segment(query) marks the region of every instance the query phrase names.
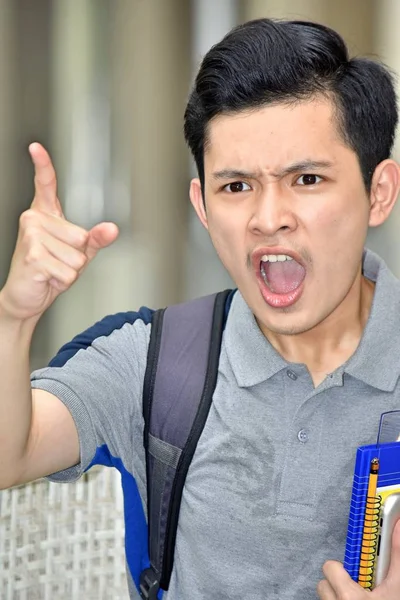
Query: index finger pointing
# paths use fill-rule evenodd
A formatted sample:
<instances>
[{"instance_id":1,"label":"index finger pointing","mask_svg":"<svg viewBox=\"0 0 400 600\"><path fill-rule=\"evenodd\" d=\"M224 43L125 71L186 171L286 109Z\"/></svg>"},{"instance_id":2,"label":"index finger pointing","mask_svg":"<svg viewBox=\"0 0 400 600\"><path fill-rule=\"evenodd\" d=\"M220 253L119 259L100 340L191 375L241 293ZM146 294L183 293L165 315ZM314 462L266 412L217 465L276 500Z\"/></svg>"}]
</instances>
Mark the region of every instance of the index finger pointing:
<instances>
[{"instance_id":1,"label":"index finger pointing","mask_svg":"<svg viewBox=\"0 0 400 600\"><path fill-rule=\"evenodd\" d=\"M29 151L34 165L35 171L34 184L35 182L35 196L32 205L33 208L37 208L45 212L53 214L58 216L62 216L62 210L57 197L57 185L56 174L50 157L48 153L42 145L38 143L34 143L29 145Z\"/></svg>"}]
</instances>

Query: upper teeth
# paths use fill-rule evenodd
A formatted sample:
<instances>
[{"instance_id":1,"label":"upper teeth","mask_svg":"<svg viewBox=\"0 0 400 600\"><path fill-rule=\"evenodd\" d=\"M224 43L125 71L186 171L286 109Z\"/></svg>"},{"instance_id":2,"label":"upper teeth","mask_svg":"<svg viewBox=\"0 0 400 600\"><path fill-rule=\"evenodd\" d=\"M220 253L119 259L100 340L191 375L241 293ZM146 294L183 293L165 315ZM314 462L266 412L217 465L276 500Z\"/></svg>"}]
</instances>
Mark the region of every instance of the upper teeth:
<instances>
[{"instance_id":1,"label":"upper teeth","mask_svg":"<svg viewBox=\"0 0 400 600\"><path fill-rule=\"evenodd\" d=\"M280 255L270 254L266 254L261 257L261 261L264 262L273 262L280 261L293 260L293 258L287 255L279 254Z\"/></svg>"}]
</instances>

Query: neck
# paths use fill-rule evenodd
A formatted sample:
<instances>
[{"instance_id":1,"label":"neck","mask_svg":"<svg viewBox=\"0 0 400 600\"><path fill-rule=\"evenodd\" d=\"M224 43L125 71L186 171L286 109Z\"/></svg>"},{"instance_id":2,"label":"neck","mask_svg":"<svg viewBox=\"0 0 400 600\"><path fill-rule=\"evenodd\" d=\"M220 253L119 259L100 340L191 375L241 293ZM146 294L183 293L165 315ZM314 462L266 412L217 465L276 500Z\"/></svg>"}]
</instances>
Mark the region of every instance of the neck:
<instances>
[{"instance_id":1,"label":"neck","mask_svg":"<svg viewBox=\"0 0 400 600\"><path fill-rule=\"evenodd\" d=\"M288 362L306 364L316 384L322 381L328 373L332 372L348 360L357 348L370 313L374 291L374 284L363 276L360 272L347 296L337 309L315 327L308 331L294 335L282 335L267 331L263 332L273 346Z\"/></svg>"}]
</instances>

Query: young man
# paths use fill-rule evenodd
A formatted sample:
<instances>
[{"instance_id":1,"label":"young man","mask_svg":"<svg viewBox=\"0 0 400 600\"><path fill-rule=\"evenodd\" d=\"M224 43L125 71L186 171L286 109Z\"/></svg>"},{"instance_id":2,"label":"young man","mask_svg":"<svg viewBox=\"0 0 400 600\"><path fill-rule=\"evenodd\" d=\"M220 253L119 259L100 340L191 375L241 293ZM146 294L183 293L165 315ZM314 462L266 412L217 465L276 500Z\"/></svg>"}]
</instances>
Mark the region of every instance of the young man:
<instances>
[{"instance_id":1,"label":"young man","mask_svg":"<svg viewBox=\"0 0 400 600\"><path fill-rule=\"evenodd\" d=\"M250 600L373 599L400 598L400 528L395 529L391 568L384 583L370 594L351 580L339 562L343 557L356 446L374 442L381 412L400 407L400 284L379 257L364 249L368 227L380 226L390 215L400 188L400 168L390 157L397 120L396 100L391 77L382 66L363 59L350 59L339 35L318 24L262 20L241 25L209 51L203 62L185 113L185 134L198 166L199 178L191 181L190 198L222 261L237 285L224 330L217 384L209 416L190 467L182 498L169 600ZM32 374L32 393L28 373L29 344L37 321L58 295L69 288L95 254L118 237L115 225L103 223L87 232L65 220L57 196L54 170L45 149L34 143L30 150L36 170L34 204L21 218L19 236L8 279L0 295L1 320L0 487L8 487L46 475L57 481L72 481L93 463L114 465L122 472L125 496L128 575L132 599L139 597L134 584L146 559L146 528L145 524L146 480L143 444L142 391L152 314L148 309L107 318L60 351L49 367Z\"/></svg>"}]
</instances>

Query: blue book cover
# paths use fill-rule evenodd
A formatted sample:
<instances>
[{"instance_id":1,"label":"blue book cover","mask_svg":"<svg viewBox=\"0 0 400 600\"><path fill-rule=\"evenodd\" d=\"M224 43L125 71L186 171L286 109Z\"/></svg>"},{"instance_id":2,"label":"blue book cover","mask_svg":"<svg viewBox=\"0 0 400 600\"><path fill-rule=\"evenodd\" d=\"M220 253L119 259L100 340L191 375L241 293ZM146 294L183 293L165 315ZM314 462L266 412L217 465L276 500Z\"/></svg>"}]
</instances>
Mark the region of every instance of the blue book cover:
<instances>
[{"instance_id":1,"label":"blue book cover","mask_svg":"<svg viewBox=\"0 0 400 600\"><path fill-rule=\"evenodd\" d=\"M375 458L379 458L379 468L376 493L376 540L378 539L380 514L379 508L383 501L391 494L400 491L400 442L377 444L359 447L357 451L353 482L351 501L344 561L344 566L354 581L358 582L359 578L362 544L367 502L367 495L370 475L371 461ZM371 564L375 563L376 543L374 548L371 552ZM373 580L373 566L370 573Z\"/></svg>"}]
</instances>

